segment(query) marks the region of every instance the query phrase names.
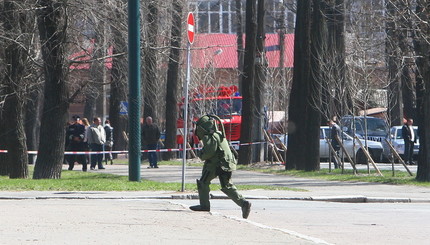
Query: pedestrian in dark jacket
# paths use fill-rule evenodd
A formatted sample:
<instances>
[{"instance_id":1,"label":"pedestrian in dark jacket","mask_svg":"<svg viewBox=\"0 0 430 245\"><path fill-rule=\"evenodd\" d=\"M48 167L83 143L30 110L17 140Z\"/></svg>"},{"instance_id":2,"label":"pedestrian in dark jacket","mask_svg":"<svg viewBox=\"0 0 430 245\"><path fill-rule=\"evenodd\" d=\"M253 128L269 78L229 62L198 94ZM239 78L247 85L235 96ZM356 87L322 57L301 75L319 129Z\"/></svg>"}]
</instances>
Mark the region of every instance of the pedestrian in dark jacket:
<instances>
[{"instance_id":1,"label":"pedestrian in dark jacket","mask_svg":"<svg viewBox=\"0 0 430 245\"><path fill-rule=\"evenodd\" d=\"M413 165L413 155L414 145L417 140L417 136L415 134L413 127L413 119L409 118L403 126L402 129L402 136L404 140L404 160L407 165L409 160L409 165Z\"/></svg>"},{"instance_id":2,"label":"pedestrian in dark jacket","mask_svg":"<svg viewBox=\"0 0 430 245\"><path fill-rule=\"evenodd\" d=\"M105 160L106 164L107 164L109 160L112 166L113 163L113 160L112 153L108 151L112 151L113 143L113 128L110 124L110 120L106 119L108 120L105 120L105 124L104 129L106 134L105 151L107 151L107 153L105 153Z\"/></svg>"},{"instance_id":3,"label":"pedestrian in dark jacket","mask_svg":"<svg viewBox=\"0 0 430 245\"><path fill-rule=\"evenodd\" d=\"M81 152L85 151L85 144L84 140L85 134L85 126L81 124L81 120L79 116L76 115L72 117L73 124L69 125L66 132L66 137L68 142L67 145L67 151L77 152ZM70 155L66 155L67 161L69 165L68 170L73 170L75 161L82 165L82 170L87 172L87 163L85 155L79 154L72 154Z\"/></svg>"},{"instance_id":4,"label":"pedestrian in dark jacket","mask_svg":"<svg viewBox=\"0 0 430 245\"><path fill-rule=\"evenodd\" d=\"M341 130L339 126L332 120L329 120L328 125L330 126L331 130L330 129L331 146L333 147L334 151L334 153L332 153L337 155L332 158L334 158L333 162L336 169L340 166L340 164L337 159L338 159L340 147L341 142L340 142L337 140L341 138Z\"/></svg>"},{"instance_id":5,"label":"pedestrian in dark jacket","mask_svg":"<svg viewBox=\"0 0 430 245\"><path fill-rule=\"evenodd\" d=\"M147 168L158 168L157 157L157 155L155 151L157 149L157 145L161 135L160 131L157 125L153 123L152 117L147 117L145 121L146 123L142 126L141 135L142 141L142 145L145 146L146 150L151 150L148 153L149 167Z\"/></svg>"}]
</instances>

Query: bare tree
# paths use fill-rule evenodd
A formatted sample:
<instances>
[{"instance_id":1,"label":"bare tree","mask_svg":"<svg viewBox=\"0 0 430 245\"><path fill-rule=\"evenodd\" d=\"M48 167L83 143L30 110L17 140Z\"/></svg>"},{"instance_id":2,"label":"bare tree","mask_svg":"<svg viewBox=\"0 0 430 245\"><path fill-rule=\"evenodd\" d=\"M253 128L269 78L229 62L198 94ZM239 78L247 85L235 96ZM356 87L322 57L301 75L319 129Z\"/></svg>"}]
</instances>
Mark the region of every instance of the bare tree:
<instances>
[{"instance_id":1,"label":"bare tree","mask_svg":"<svg viewBox=\"0 0 430 245\"><path fill-rule=\"evenodd\" d=\"M157 120L157 113L156 106L158 98L157 83L158 85L157 70L157 55L156 51L158 30L159 22L158 17L159 13L158 8L158 1L154 0L149 0L151 1L146 2L147 6L146 21L144 28L146 31L146 38L144 50L144 66L144 75L143 84L142 88L144 88L143 94L144 108L143 114L145 118L151 116L155 120Z\"/></svg>"},{"instance_id":2,"label":"bare tree","mask_svg":"<svg viewBox=\"0 0 430 245\"><path fill-rule=\"evenodd\" d=\"M345 41L345 12L344 0L336 0L332 1L326 1L322 7L325 13L325 17L327 24L327 43L325 46L326 53L322 61L321 60L322 65L321 69L325 72L321 72L320 77L323 92L322 93L322 107L321 105L322 117L324 118L323 123L330 119L337 118L348 113L352 108L352 101L347 88L349 86L348 81L346 78Z\"/></svg>"},{"instance_id":3,"label":"bare tree","mask_svg":"<svg viewBox=\"0 0 430 245\"><path fill-rule=\"evenodd\" d=\"M65 2L59 2L48 0L39 0L36 2L37 10L38 24L41 47L44 64L45 86L45 97L40 135L40 143L39 152L33 176L34 179L51 178L60 178L64 155L65 133L65 123L67 119L68 101L68 89L65 81L64 64L64 49L67 25L66 22L67 15Z\"/></svg>"},{"instance_id":4,"label":"bare tree","mask_svg":"<svg viewBox=\"0 0 430 245\"><path fill-rule=\"evenodd\" d=\"M4 119L3 112L5 98L7 95L5 89L6 86L2 83L0 83L0 136L4 136L6 133L6 120ZM7 176L9 172L8 169L7 156L8 155L4 153L0 153L0 176ZM5 78L4 73L5 75L5 54L4 49L0 48L0 81L3 81ZM0 149L5 151L6 147L6 141L5 137L0 137ZM0 47L5 47L5 39L0 38ZM0 22L3 23L5 22L5 15L0 15ZM0 4L0 13L4 13L4 4ZM0 24L0 33L4 33L4 26Z\"/></svg>"},{"instance_id":5,"label":"bare tree","mask_svg":"<svg viewBox=\"0 0 430 245\"><path fill-rule=\"evenodd\" d=\"M417 117L420 141L420 149L419 153L417 174L416 179L419 181L423 181L430 182L430 102L429 90L430 86L430 58L429 54L430 46L430 28L429 24L430 18L430 10L428 1L424 0L417 0L416 11L416 28L414 40L414 45L417 56L416 60L417 70L416 78L417 82L416 90L417 96Z\"/></svg>"},{"instance_id":6,"label":"bare tree","mask_svg":"<svg viewBox=\"0 0 430 245\"><path fill-rule=\"evenodd\" d=\"M125 150L127 145L126 135L127 129L127 115L120 112L121 102L127 101L127 95L128 91L127 86L127 56L125 55L127 51L127 46L126 42L127 38L125 31L127 26L126 1L122 0L123 1L116 1L109 6L108 12L115 18L116 22L110 22L110 28L112 31L112 36L113 56L112 61L110 94L109 117L111 124L114 128L113 134L115 142L113 148L115 150Z\"/></svg>"},{"instance_id":7,"label":"bare tree","mask_svg":"<svg viewBox=\"0 0 430 245\"><path fill-rule=\"evenodd\" d=\"M304 86L309 81L310 59L310 31L312 2L308 0L304 1L299 1L297 4L296 27L295 32L294 65L293 82L290 95L288 130L288 149L286 157L286 170L297 168L305 162L305 147L301 147L306 145L305 132L302 122L308 119L303 117L304 113L306 112L305 103L303 103L303 98L307 98L306 90Z\"/></svg>"},{"instance_id":8,"label":"bare tree","mask_svg":"<svg viewBox=\"0 0 430 245\"><path fill-rule=\"evenodd\" d=\"M253 121L253 130L254 134L253 139L254 142L264 142L264 136L265 120L266 114L264 110L265 101L264 100L264 91L266 91L265 86L267 78L267 69L268 65L266 57L265 48L265 33L264 29L265 23L265 0L258 0L257 11L257 29L256 52L254 91L255 105ZM260 162L264 160L264 148L262 144L258 144L253 146L253 162Z\"/></svg>"},{"instance_id":9,"label":"bare tree","mask_svg":"<svg viewBox=\"0 0 430 245\"><path fill-rule=\"evenodd\" d=\"M389 119L392 125L398 125L402 124L404 118L415 118L415 112L414 78L412 74L413 56L412 44L410 36L412 29L412 1L408 0L388 0L385 5L387 11L384 20L386 23L386 60L388 71L388 79L387 83L388 95L388 107Z\"/></svg>"},{"instance_id":10,"label":"bare tree","mask_svg":"<svg viewBox=\"0 0 430 245\"><path fill-rule=\"evenodd\" d=\"M322 1L315 0L313 1L300 1L297 5L296 31L295 40L295 63L290 104L289 108L288 141L288 149L286 159L286 169L299 169L308 171L319 170L319 138L320 112L318 107L321 103L321 87L319 80L322 71L321 66L321 62L325 54L324 47L326 40L327 30L323 13Z\"/></svg>"},{"instance_id":11,"label":"bare tree","mask_svg":"<svg viewBox=\"0 0 430 245\"><path fill-rule=\"evenodd\" d=\"M28 161L25 128L25 106L27 101L27 97L32 85L32 78L30 70L33 66L31 54L34 47L32 42L33 38L33 31L31 23L34 15L28 12L29 6L28 2L4 1L3 5L4 15L2 20L4 25L5 37L5 76L3 80L5 94L4 109L2 115L7 122L4 126L5 133L3 137L6 140L5 145L8 152L8 170L10 178L28 178L28 169L27 165Z\"/></svg>"},{"instance_id":12,"label":"bare tree","mask_svg":"<svg viewBox=\"0 0 430 245\"><path fill-rule=\"evenodd\" d=\"M255 111L254 112L255 102L254 94L255 78L255 69L256 48L257 26L257 22L256 15L257 17L256 0L246 0L246 44L244 58L244 68L242 78L242 92L243 98L242 109L241 142L241 147L240 147L238 163L241 164L246 165L250 163L252 159L252 149L251 145L246 145L247 143L251 143L253 138L252 128L253 129L252 123Z\"/></svg>"},{"instance_id":13,"label":"bare tree","mask_svg":"<svg viewBox=\"0 0 430 245\"><path fill-rule=\"evenodd\" d=\"M178 108L177 104L178 102L178 93L180 77L179 78L180 72L180 47L182 38L182 23L181 19L182 15L184 2L181 0L172 0L171 21L170 50L166 83L166 109L165 113L166 123L166 132L165 147L169 149L176 148L176 143ZM164 159L167 160L173 158L174 152L169 152L164 155Z\"/></svg>"}]
</instances>

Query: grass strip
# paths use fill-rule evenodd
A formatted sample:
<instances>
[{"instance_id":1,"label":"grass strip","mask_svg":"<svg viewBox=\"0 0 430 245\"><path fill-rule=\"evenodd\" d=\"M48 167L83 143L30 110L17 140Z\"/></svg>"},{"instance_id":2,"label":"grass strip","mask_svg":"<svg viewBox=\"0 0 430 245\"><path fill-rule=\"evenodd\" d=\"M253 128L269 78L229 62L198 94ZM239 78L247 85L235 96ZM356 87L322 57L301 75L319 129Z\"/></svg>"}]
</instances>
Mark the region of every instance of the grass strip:
<instances>
[{"instance_id":1,"label":"grass strip","mask_svg":"<svg viewBox=\"0 0 430 245\"><path fill-rule=\"evenodd\" d=\"M168 183L152 181L143 179L139 182L129 181L127 176L122 176L113 174L97 173L77 171L63 171L62 174L61 179L10 179L5 176L0 176L0 190L3 191L180 191L182 187L181 183ZM275 186L251 185L237 185L239 190L252 190L257 189L274 190L304 191L300 189ZM186 183L184 188L188 191L197 191L197 187L196 184L190 184ZM216 184L211 184L210 186L211 190L217 190L221 189L220 185ZM28 172L30 172L29 176L32 176L33 168L31 165Z\"/></svg>"},{"instance_id":2,"label":"grass strip","mask_svg":"<svg viewBox=\"0 0 430 245\"><path fill-rule=\"evenodd\" d=\"M292 176L306 178L321 179L331 181L341 181L364 182L382 183L387 184L410 185L421 186L426 187L430 187L430 182L420 182L415 179L415 176L410 176L407 172L403 171L396 170L393 177L393 172L390 170L380 170L383 176L379 176L375 171L371 171L369 175L366 171L360 171L355 176L352 169L345 169L343 174L341 169L332 169L330 173L328 169L322 169L318 171L289 170L287 172L285 169L273 168L263 168L248 166L239 166L238 169L243 170L282 175Z\"/></svg>"}]
</instances>

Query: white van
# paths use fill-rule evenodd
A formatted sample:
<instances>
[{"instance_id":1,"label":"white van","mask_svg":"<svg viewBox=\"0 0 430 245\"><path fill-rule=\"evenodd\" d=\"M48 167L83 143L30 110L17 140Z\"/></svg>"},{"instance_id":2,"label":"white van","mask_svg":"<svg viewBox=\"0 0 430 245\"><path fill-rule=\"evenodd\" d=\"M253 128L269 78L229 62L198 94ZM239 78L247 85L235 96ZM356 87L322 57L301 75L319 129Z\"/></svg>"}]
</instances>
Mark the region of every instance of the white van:
<instances>
[{"instance_id":1,"label":"white van","mask_svg":"<svg viewBox=\"0 0 430 245\"><path fill-rule=\"evenodd\" d=\"M374 117L366 116L345 116L341 118L340 125L343 131L345 131L348 135L353 136L355 135L362 139L381 142L383 149L383 159L389 159L390 151L388 144L385 142L385 138L389 140L389 127L387 123L384 119Z\"/></svg>"}]
</instances>

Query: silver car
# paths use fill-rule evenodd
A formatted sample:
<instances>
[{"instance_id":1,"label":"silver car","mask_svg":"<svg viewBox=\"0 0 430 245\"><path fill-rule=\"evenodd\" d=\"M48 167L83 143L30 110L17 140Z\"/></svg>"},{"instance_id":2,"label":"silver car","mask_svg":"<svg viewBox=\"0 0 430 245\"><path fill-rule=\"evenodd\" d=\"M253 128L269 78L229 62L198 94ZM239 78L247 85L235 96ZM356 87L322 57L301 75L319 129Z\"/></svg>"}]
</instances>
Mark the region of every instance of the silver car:
<instances>
[{"instance_id":1,"label":"silver car","mask_svg":"<svg viewBox=\"0 0 430 245\"><path fill-rule=\"evenodd\" d=\"M344 132L342 132L343 137L342 138L343 144L346 150L351 157L356 157L356 163L367 163L367 158L363 151L360 147L359 143L350 136ZM330 141L330 133L331 129L327 126L320 126L320 159L329 159L329 146L326 140L327 137ZM373 160L376 162L382 161L381 160L383 152L383 147L381 143L377 141L367 140L367 146L371 155ZM275 137L275 141L286 142L288 138L284 138L284 136L288 137L288 135L279 135ZM364 139L360 139L360 140L364 146L366 144ZM346 159L346 156L343 157Z\"/></svg>"},{"instance_id":2,"label":"silver car","mask_svg":"<svg viewBox=\"0 0 430 245\"><path fill-rule=\"evenodd\" d=\"M404 153L404 140L402 134L402 126L395 126L391 127L390 132L391 142L394 148L401 157L403 157ZM419 148L419 138L417 138L417 141L414 146L413 157L415 160L418 156ZM413 126L414 132L416 137L418 137L418 131L417 133L418 128L417 126Z\"/></svg>"},{"instance_id":3,"label":"silver car","mask_svg":"<svg viewBox=\"0 0 430 245\"><path fill-rule=\"evenodd\" d=\"M350 136L344 132L342 132L342 142L346 150L351 157L356 157L356 163L367 163L367 158L361 148L359 143ZM320 130L320 158L329 159L329 147L325 138L330 139L330 135L331 129L327 126L322 126ZM376 162L380 162L382 158L383 151L383 147L381 143L377 141L367 140L367 146L369 152L372 158ZM364 145L366 145L365 139L360 139L360 142ZM346 156L343 157L346 158Z\"/></svg>"}]
</instances>

